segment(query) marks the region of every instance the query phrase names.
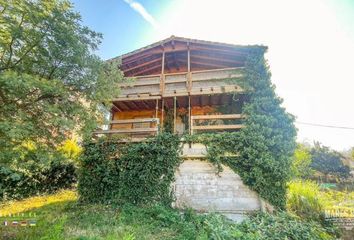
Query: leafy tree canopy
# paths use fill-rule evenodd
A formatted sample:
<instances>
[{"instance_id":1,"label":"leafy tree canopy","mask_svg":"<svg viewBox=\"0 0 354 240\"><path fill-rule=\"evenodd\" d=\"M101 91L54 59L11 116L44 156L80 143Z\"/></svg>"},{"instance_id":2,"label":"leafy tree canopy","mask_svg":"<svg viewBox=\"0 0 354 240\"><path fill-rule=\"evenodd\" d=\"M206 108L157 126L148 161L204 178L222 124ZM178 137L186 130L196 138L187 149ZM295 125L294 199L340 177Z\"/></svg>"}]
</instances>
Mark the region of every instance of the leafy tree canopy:
<instances>
[{"instance_id":1,"label":"leafy tree canopy","mask_svg":"<svg viewBox=\"0 0 354 240\"><path fill-rule=\"evenodd\" d=\"M310 148L306 146L303 144L298 143L295 150L293 158L292 166L291 166L293 177L298 178L309 177L313 171L310 166L312 161L312 157L310 152Z\"/></svg>"},{"instance_id":2,"label":"leafy tree canopy","mask_svg":"<svg viewBox=\"0 0 354 240\"><path fill-rule=\"evenodd\" d=\"M343 156L340 153L330 149L329 147L323 146L320 143L316 142L314 146L311 150L312 160L311 167L316 170L326 175L331 175L340 178L345 178L349 177L350 173L350 171L349 167L344 165L342 161Z\"/></svg>"},{"instance_id":3,"label":"leafy tree canopy","mask_svg":"<svg viewBox=\"0 0 354 240\"><path fill-rule=\"evenodd\" d=\"M81 16L73 11L70 2L63 0L36 0L30 1L0 0L0 145L0 162L9 162L17 158L23 144L28 141L47 146L53 146L59 143L73 131L84 133L90 132L100 118L101 103L107 101L117 94L117 83L122 79L122 75L115 63L105 63L94 54L103 36L81 25Z\"/></svg>"}]
</instances>

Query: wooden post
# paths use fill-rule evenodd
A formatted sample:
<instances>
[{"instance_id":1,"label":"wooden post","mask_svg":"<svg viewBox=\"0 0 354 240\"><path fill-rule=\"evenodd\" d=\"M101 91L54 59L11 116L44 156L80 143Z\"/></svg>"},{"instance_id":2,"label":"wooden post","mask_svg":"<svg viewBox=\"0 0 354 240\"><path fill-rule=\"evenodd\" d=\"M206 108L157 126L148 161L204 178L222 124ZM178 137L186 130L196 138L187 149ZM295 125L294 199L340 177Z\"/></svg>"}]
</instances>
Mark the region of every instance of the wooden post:
<instances>
[{"instance_id":1,"label":"wooden post","mask_svg":"<svg viewBox=\"0 0 354 240\"><path fill-rule=\"evenodd\" d=\"M188 89L189 94L190 92L192 87L191 74L190 58L190 44L188 41L187 46L188 50L187 51L187 75Z\"/></svg>"},{"instance_id":2,"label":"wooden post","mask_svg":"<svg viewBox=\"0 0 354 240\"><path fill-rule=\"evenodd\" d=\"M155 118L158 118L158 99L156 99L156 103L155 112Z\"/></svg>"},{"instance_id":3,"label":"wooden post","mask_svg":"<svg viewBox=\"0 0 354 240\"><path fill-rule=\"evenodd\" d=\"M175 95L174 100L174 125L173 132L175 135L176 131L176 122L177 118L176 120L177 114L177 108L176 110L177 99Z\"/></svg>"},{"instance_id":4,"label":"wooden post","mask_svg":"<svg viewBox=\"0 0 354 240\"><path fill-rule=\"evenodd\" d=\"M161 130L163 130L164 124L164 99L162 99L161 114Z\"/></svg>"},{"instance_id":5,"label":"wooden post","mask_svg":"<svg viewBox=\"0 0 354 240\"><path fill-rule=\"evenodd\" d=\"M158 99L156 99L155 115L155 118L158 118ZM159 123L157 121L156 123L156 127L159 127Z\"/></svg>"},{"instance_id":6,"label":"wooden post","mask_svg":"<svg viewBox=\"0 0 354 240\"><path fill-rule=\"evenodd\" d=\"M160 89L162 101L161 112L161 130L163 130L164 124L164 99L163 99L165 80L164 72L165 60L165 50L163 44L162 46L163 50L162 55L161 75L160 80Z\"/></svg>"},{"instance_id":7,"label":"wooden post","mask_svg":"<svg viewBox=\"0 0 354 240\"><path fill-rule=\"evenodd\" d=\"M165 65L165 50L163 45L162 48L163 46L162 59L161 71L160 84L160 88L161 96L163 96L165 85L164 67Z\"/></svg>"},{"instance_id":8,"label":"wooden post","mask_svg":"<svg viewBox=\"0 0 354 240\"><path fill-rule=\"evenodd\" d=\"M191 131L191 122L192 124L191 119L191 96L190 95L188 96L189 100L188 112L189 112L188 116L189 120L188 118L189 122L189 132L190 136L192 132Z\"/></svg>"}]
</instances>

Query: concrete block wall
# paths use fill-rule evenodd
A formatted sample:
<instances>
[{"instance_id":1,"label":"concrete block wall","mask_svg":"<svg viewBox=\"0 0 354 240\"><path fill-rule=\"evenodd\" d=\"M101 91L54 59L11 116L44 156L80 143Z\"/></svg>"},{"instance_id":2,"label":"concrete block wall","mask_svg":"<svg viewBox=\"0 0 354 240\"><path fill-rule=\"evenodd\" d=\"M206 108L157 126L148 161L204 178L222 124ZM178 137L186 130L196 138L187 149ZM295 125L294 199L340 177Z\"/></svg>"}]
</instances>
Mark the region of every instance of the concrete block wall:
<instances>
[{"instance_id":1,"label":"concrete block wall","mask_svg":"<svg viewBox=\"0 0 354 240\"><path fill-rule=\"evenodd\" d=\"M206 161L196 160L185 160L179 167L176 173L176 179L173 185L173 187L176 199L174 206L182 209L188 207L192 208L200 212L215 212L223 214L231 219L238 221L242 220L247 216L244 214L271 207L261 199L256 192L253 191L243 183L239 175L236 174L233 170L228 167L223 165L223 171L217 175L215 167L210 163Z\"/></svg>"}]
</instances>

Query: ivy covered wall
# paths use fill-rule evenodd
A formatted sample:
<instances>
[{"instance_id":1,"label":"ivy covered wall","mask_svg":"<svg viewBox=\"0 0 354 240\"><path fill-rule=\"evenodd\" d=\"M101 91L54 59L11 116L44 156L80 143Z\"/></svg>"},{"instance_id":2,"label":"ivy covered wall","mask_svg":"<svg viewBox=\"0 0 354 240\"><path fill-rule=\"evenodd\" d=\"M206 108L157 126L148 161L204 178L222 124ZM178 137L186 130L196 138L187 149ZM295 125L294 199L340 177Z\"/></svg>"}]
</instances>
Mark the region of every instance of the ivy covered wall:
<instances>
[{"instance_id":1,"label":"ivy covered wall","mask_svg":"<svg viewBox=\"0 0 354 240\"><path fill-rule=\"evenodd\" d=\"M156 137L145 142L123 145L111 140L101 139L96 142L90 142L85 144L82 158L78 189L80 196L80 200L84 202L118 203L144 204L148 203L159 202L167 204L171 203L172 199L170 185L174 178L174 173L180 162L179 151L179 138L169 133L162 133Z\"/></svg>"},{"instance_id":2,"label":"ivy covered wall","mask_svg":"<svg viewBox=\"0 0 354 240\"><path fill-rule=\"evenodd\" d=\"M206 144L208 151L208 160L217 166L218 171L221 171L221 162L227 165L240 175L245 184L249 186L272 204L280 208L285 208L286 183L290 176L290 167L295 146L296 130L293 123L295 118L288 113L281 105L282 101L275 93L275 88L270 79L270 73L264 57L265 48L260 47L252 51L247 60L245 68L245 82L242 86L247 89L249 93L249 100L245 102L242 111L246 118L244 122L245 127L237 132L230 133L204 134L188 136L187 141Z\"/></svg>"}]
</instances>

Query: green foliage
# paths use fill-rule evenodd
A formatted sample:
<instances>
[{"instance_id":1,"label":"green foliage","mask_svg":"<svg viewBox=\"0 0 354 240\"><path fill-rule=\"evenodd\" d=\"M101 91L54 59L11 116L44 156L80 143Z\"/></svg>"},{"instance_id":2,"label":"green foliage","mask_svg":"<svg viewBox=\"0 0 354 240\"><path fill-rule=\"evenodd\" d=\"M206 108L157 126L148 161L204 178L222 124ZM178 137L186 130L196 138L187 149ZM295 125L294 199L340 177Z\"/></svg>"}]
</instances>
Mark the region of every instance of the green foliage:
<instances>
[{"instance_id":1,"label":"green foliage","mask_svg":"<svg viewBox=\"0 0 354 240\"><path fill-rule=\"evenodd\" d=\"M56 149L63 154L66 158L71 159L75 161L77 161L82 151L82 149L77 143L77 139L67 139Z\"/></svg>"},{"instance_id":2,"label":"green foliage","mask_svg":"<svg viewBox=\"0 0 354 240\"><path fill-rule=\"evenodd\" d=\"M174 178L175 171L180 162L179 152L179 138L169 133L163 133L145 142L128 144L124 146L116 142L108 141L101 139L97 142L90 142L85 144L82 159L82 164L79 179L79 191L81 200L85 202L126 202L134 204L140 204L156 202L171 203L171 198L170 185Z\"/></svg>"},{"instance_id":3,"label":"green foliage","mask_svg":"<svg viewBox=\"0 0 354 240\"><path fill-rule=\"evenodd\" d=\"M101 120L99 112L101 103L106 102L117 94L118 87L112 87L122 79L122 75L115 63L106 64L93 54L101 40L101 34L96 33L81 25L81 17L73 11L72 5L66 0L40 0L30 1L0 0L0 21L1 25L0 36L0 162L4 164L10 164L19 157L18 147L28 141L46 144L50 150L63 141L69 132L76 130L83 134L88 133L96 126L96 122Z\"/></svg>"},{"instance_id":4,"label":"green foliage","mask_svg":"<svg viewBox=\"0 0 354 240\"><path fill-rule=\"evenodd\" d=\"M307 178L311 176L313 171L310 167L312 161L312 157L309 148L302 144L297 144L297 146L294 153L293 162L291 168L292 173L293 177L298 178Z\"/></svg>"},{"instance_id":5,"label":"green foliage","mask_svg":"<svg viewBox=\"0 0 354 240\"><path fill-rule=\"evenodd\" d=\"M274 215L259 213L239 224L230 221L218 214L198 214L190 209L184 212L161 205L153 205L141 207L126 204L117 208L110 205L85 205L70 201L61 201L57 203L51 204L32 210L38 217L38 225L34 228L12 228L0 226L0 237L9 236L16 239L96 239L104 240L123 239L140 239L163 240L167 239L190 240L224 239L257 240L273 239L278 240L290 239L295 240L327 240L336 238L325 231L329 231L314 222L306 222L297 217L284 213L279 213ZM41 201L45 202L46 196L43 196Z\"/></svg>"},{"instance_id":6,"label":"green foliage","mask_svg":"<svg viewBox=\"0 0 354 240\"><path fill-rule=\"evenodd\" d=\"M286 183L290 175L290 169L292 157L295 147L296 130L293 124L294 120L293 116L287 113L281 105L282 101L275 93L274 88L270 80L270 73L264 59L264 49L255 49L246 63L246 78L252 88L250 101L245 104L243 112L247 117L245 121L246 127L240 131L240 143L238 161L232 165L234 169L239 169L238 171L244 182L260 193L260 195L276 206L284 208L286 200Z\"/></svg>"},{"instance_id":7,"label":"green foliage","mask_svg":"<svg viewBox=\"0 0 354 240\"><path fill-rule=\"evenodd\" d=\"M0 202L11 199L18 199L34 195L37 195L45 193L50 193L61 189L73 187L76 182L76 166L71 162L65 161L65 157L59 154L50 157L51 159L40 160L34 158L41 158L43 156L34 151L31 155L32 160L25 163L19 167L12 167L0 166ZM31 158L28 155L26 159ZM48 157L48 155L44 156Z\"/></svg>"},{"instance_id":8,"label":"green foliage","mask_svg":"<svg viewBox=\"0 0 354 240\"><path fill-rule=\"evenodd\" d=\"M327 232L331 229L326 229L316 222L312 222L304 221L299 218L284 212L279 213L274 215L265 213L260 213L241 223L236 231L237 235L235 234L236 239L252 239L256 240L267 239L282 240L282 239L305 240L305 239L312 240L325 240L336 239L334 235ZM247 235L242 235L247 232Z\"/></svg>"},{"instance_id":9,"label":"green foliage","mask_svg":"<svg viewBox=\"0 0 354 240\"><path fill-rule=\"evenodd\" d=\"M297 215L305 219L317 221L322 222L324 221L324 203L320 197L320 190L318 184L309 180L305 181L301 180L292 181L288 184L287 205L287 209Z\"/></svg>"},{"instance_id":10,"label":"green foliage","mask_svg":"<svg viewBox=\"0 0 354 240\"><path fill-rule=\"evenodd\" d=\"M350 175L350 171L349 167L344 165L342 161L343 156L339 153L325 146L320 145L319 143L315 143L315 145L311 150L312 160L311 167L315 170L323 174L328 178L329 177L336 178L335 180L343 178L348 178Z\"/></svg>"},{"instance_id":11,"label":"green foliage","mask_svg":"<svg viewBox=\"0 0 354 240\"><path fill-rule=\"evenodd\" d=\"M207 146L208 154L208 160L212 162L221 171L221 163L226 164L241 176L243 182L259 193L264 198L274 205L280 208L284 208L286 200L286 183L290 177L291 172L290 170L295 144L296 131L293 123L294 119L281 106L281 100L275 95L274 88L270 81L270 73L263 57L264 52L264 48L257 48L251 54L247 61L246 68L246 80L250 89L248 101L245 102L242 113L248 117L244 120L245 127L238 132L229 133L205 134L186 136L186 141L203 143Z\"/></svg>"}]
</instances>

